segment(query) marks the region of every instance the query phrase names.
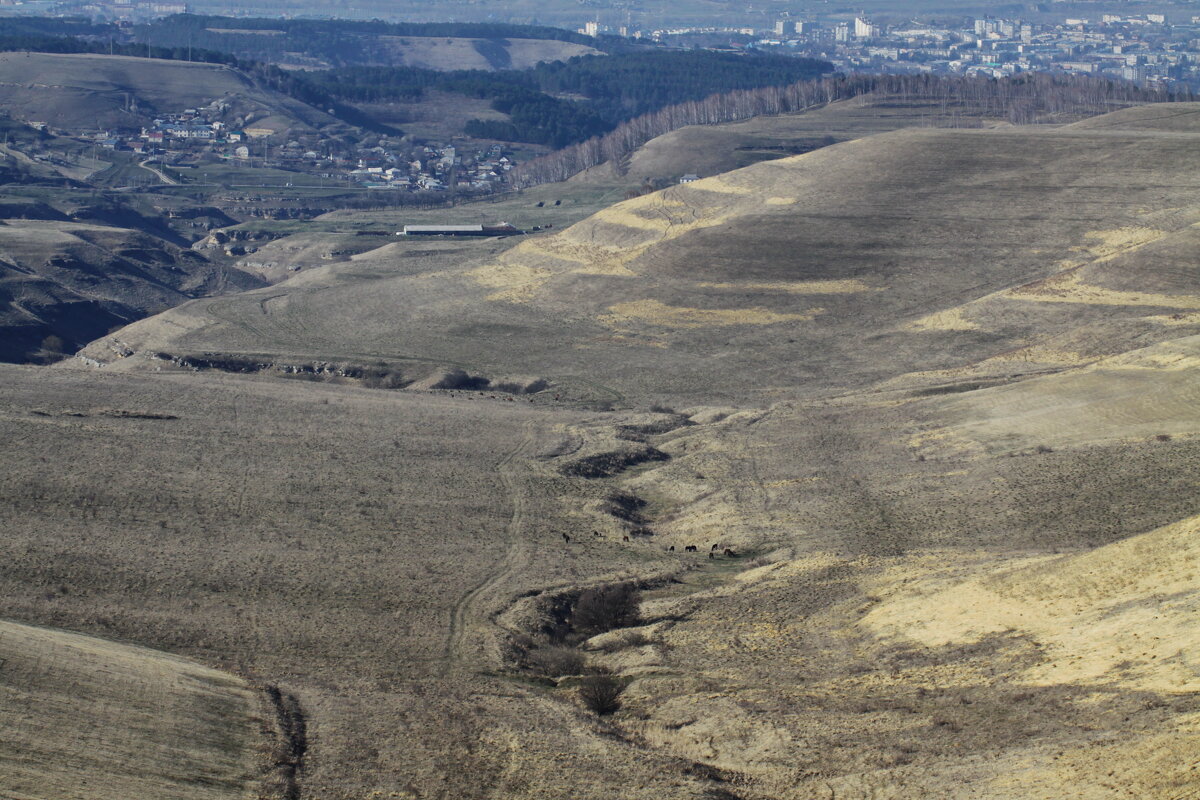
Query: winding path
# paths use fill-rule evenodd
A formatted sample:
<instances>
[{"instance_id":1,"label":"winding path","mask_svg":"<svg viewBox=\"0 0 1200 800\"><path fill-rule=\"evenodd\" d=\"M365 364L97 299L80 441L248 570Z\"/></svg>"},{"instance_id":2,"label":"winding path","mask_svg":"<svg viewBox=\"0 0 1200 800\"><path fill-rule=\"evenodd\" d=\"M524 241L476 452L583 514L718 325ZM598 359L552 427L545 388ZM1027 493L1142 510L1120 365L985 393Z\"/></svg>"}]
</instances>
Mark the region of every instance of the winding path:
<instances>
[{"instance_id":1,"label":"winding path","mask_svg":"<svg viewBox=\"0 0 1200 800\"><path fill-rule=\"evenodd\" d=\"M517 571L520 565L527 562L532 544L523 534L527 522L526 499L517 475L521 464L535 443L534 424L532 420L524 424L524 434L517 446L498 461L495 470L511 500L511 516L505 528L504 538L505 552L503 557L493 565L488 575L461 597L453 608L445 650L442 671L444 675L456 668L463 668L476 659L475 649L478 643L471 634L487 623L496 604L495 600L505 592L505 584Z\"/></svg>"}]
</instances>

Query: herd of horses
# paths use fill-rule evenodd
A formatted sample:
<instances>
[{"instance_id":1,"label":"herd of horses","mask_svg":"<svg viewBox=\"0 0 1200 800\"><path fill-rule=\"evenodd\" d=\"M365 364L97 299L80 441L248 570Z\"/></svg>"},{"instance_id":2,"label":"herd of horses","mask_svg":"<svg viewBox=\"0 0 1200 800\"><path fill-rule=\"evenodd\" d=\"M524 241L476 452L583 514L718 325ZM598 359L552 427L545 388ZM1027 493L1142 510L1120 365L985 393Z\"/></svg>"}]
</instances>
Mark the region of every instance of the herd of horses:
<instances>
[{"instance_id":1,"label":"herd of horses","mask_svg":"<svg viewBox=\"0 0 1200 800\"><path fill-rule=\"evenodd\" d=\"M719 550L726 557L733 558L737 558L738 554L732 549L728 547L722 548L719 543L713 543L708 553L708 557L711 559L715 558ZM684 552L699 552L698 546L689 544L684 546ZM570 535L565 532L561 534L565 543L569 544L572 540ZM598 531L591 531L594 538L603 538L603 535ZM676 552L675 545L671 545L666 548L666 552ZM622 538L624 542L630 542L630 536L626 534Z\"/></svg>"}]
</instances>

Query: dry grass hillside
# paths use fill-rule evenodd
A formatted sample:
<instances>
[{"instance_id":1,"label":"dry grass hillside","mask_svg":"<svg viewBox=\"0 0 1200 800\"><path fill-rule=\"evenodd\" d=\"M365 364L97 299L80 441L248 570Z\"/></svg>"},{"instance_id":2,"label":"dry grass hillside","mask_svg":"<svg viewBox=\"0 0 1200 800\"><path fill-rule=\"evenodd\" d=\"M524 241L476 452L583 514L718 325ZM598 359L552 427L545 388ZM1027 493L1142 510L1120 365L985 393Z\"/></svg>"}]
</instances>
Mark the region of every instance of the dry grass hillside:
<instances>
[{"instance_id":1,"label":"dry grass hillside","mask_svg":"<svg viewBox=\"0 0 1200 800\"><path fill-rule=\"evenodd\" d=\"M1195 550L1200 497L1195 488L1200 422L1193 410L1197 367L1193 337L1088 366L1001 387L901 398L871 392L825 401L786 404L657 437L653 443L673 459L621 485L654 501L663 542L714 542L749 555L735 579L715 585L695 578L659 591L649 603L639 656L617 654L609 664L635 677L622 719L636 734L671 753L722 768L742 798L968 798L1179 798L1200 786L1199 646L1194 621L1200 594Z\"/></svg>"},{"instance_id":2,"label":"dry grass hillside","mask_svg":"<svg viewBox=\"0 0 1200 800\"><path fill-rule=\"evenodd\" d=\"M388 55L388 61L393 65L439 70L475 69L480 70L512 69L521 70L532 68L539 62L563 61L575 56L601 54L596 49L585 45L551 40L513 39L488 40L464 38L379 36L376 40Z\"/></svg>"},{"instance_id":3,"label":"dry grass hillside","mask_svg":"<svg viewBox=\"0 0 1200 800\"><path fill-rule=\"evenodd\" d=\"M188 303L97 340L71 365L0 369L0 437L14 452L0 478L0 617L135 642L224 669L295 696L308 747L292 760L304 798L642 797L747 800L982 798L1187 799L1200 785L1200 642L1196 641L1200 345L1200 287L1193 264L1200 207L1194 106L1176 105L1164 122L1146 108L1063 129L897 130L757 165L612 205L563 229L514 240L399 240L317 265L312 235L276 241L271 252L307 259L301 272L268 288ZM641 588L640 617L607 631L586 624L583 600L631 583ZM565 221L612 189L579 181L560 190L580 204L546 211ZM611 714L587 712L576 689L624 688Z\"/></svg>"},{"instance_id":4,"label":"dry grass hillside","mask_svg":"<svg viewBox=\"0 0 1200 800\"><path fill-rule=\"evenodd\" d=\"M15 800L124 800L131 797L168 797L192 800L240 800L254 796L264 778L261 749L268 743L259 694L237 678L164 653L90 637L0 621L0 712L4 721L0 733L0 793Z\"/></svg>"},{"instance_id":5,"label":"dry grass hillside","mask_svg":"<svg viewBox=\"0 0 1200 800\"><path fill-rule=\"evenodd\" d=\"M839 142L909 127L994 127L1003 123L955 106L947 108L936 102L867 94L800 113L758 117L742 122L713 125L687 126L653 139L641 147L621 165L621 179L633 185L646 181L674 181L687 174L709 177L760 162L800 154ZM612 166L606 164L575 176L573 182L617 179Z\"/></svg>"},{"instance_id":6,"label":"dry grass hillside","mask_svg":"<svg viewBox=\"0 0 1200 800\"><path fill-rule=\"evenodd\" d=\"M16 119L43 122L68 129L133 128L148 124L155 114L179 112L221 100L239 107L239 113L281 114L292 129L310 129L336 122L329 116L280 94L259 88L244 74L222 65L122 56L10 52L0 54L0 87L3 91L5 109Z\"/></svg>"},{"instance_id":7,"label":"dry grass hillside","mask_svg":"<svg viewBox=\"0 0 1200 800\"><path fill-rule=\"evenodd\" d=\"M13 361L51 359L130 321L169 308L197 295L249 288L262 283L249 274L213 263L182 246L170 231L150 231L79 221L43 205L35 215L47 218L0 220L0 360ZM149 222L130 213L130 226ZM45 345L50 336L58 342Z\"/></svg>"},{"instance_id":8,"label":"dry grass hillside","mask_svg":"<svg viewBox=\"0 0 1200 800\"><path fill-rule=\"evenodd\" d=\"M942 372L998 357L1005 375L1066 353L1076 359L1101 355L1127 341L1146 343L1195 331L1194 301L1171 290L1174 253L1186 248L1197 213L1197 185L1185 167L1196 159L1193 134L1005 128L979 131L918 129L882 134L751 167L615 204L557 234L494 242L402 241L264 290L215 303L192 304L124 330L118 339L133 351L330 354L361 358L421 358L496 373L541 374L567 383L585 378L610 397L643 396L698 402L776 399L790 394L860 388L916 371L943 383ZM1122 288L1122 279L1138 282L1144 295Z\"/></svg>"},{"instance_id":9,"label":"dry grass hillside","mask_svg":"<svg viewBox=\"0 0 1200 800\"><path fill-rule=\"evenodd\" d=\"M632 524L605 511L608 487L559 470L584 454L602 458L632 443L606 440L592 429L613 424L580 412L511 402L473 393L400 393L294 380L182 375L140 376L4 367L0 391L0 438L22 452L1 475L0 616L159 647L294 694L306 729L307 749L297 758L304 797L483 797L498 786L505 797L703 797L709 781L680 770L688 764L638 749L573 705L573 690L509 670L498 614L538 590L583 585L607 577L660 573L674 566L655 543L622 541ZM65 749L87 750L58 719L44 733ZM100 673L81 698L125 690ZM0 770L0 795L16 791L8 775ZM152 775L164 767L149 760L138 767Z\"/></svg>"}]
</instances>

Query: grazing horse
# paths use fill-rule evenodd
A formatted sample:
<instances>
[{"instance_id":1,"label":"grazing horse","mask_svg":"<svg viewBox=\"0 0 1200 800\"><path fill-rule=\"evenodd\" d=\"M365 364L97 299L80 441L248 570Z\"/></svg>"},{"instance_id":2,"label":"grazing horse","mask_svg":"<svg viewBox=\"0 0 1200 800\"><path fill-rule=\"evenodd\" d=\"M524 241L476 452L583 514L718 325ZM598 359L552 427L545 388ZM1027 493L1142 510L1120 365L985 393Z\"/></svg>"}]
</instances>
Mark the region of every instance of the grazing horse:
<instances>
[{"instance_id":1,"label":"grazing horse","mask_svg":"<svg viewBox=\"0 0 1200 800\"><path fill-rule=\"evenodd\" d=\"M714 554L711 550L708 554L708 558L710 559L714 559Z\"/></svg>"},{"instance_id":2,"label":"grazing horse","mask_svg":"<svg viewBox=\"0 0 1200 800\"><path fill-rule=\"evenodd\" d=\"M667 548L668 553L669 552L673 552L676 550L675 549L674 545L672 545Z\"/></svg>"},{"instance_id":3,"label":"grazing horse","mask_svg":"<svg viewBox=\"0 0 1200 800\"><path fill-rule=\"evenodd\" d=\"M728 557L734 558L738 556L732 549L728 547L724 549L724 555Z\"/></svg>"},{"instance_id":4,"label":"grazing horse","mask_svg":"<svg viewBox=\"0 0 1200 800\"><path fill-rule=\"evenodd\" d=\"M710 552L712 551L716 551L720 548L719 544L715 543L710 547Z\"/></svg>"},{"instance_id":5,"label":"grazing horse","mask_svg":"<svg viewBox=\"0 0 1200 800\"><path fill-rule=\"evenodd\" d=\"M569 543L571 540L569 535L565 533L561 534L563 538L565 543Z\"/></svg>"},{"instance_id":6,"label":"grazing horse","mask_svg":"<svg viewBox=\"0 0 1200 800\"><path fill-rule=\"evenodd\" d=\"M690 552L696 552L698 551L698 547L694 545L689 545L685 546L685 551Z\"/></svg>"},{"instance_id":7,"label":"grazing horse","mask_svg":"<svg viewBox=\"0 0 1200 800\"><path fill-rule=\"evenodd\" d=\"M622 537L624 542L629 542L630 540L629 536L628 535L626 535Z\"/></svg>"}]
</instances>

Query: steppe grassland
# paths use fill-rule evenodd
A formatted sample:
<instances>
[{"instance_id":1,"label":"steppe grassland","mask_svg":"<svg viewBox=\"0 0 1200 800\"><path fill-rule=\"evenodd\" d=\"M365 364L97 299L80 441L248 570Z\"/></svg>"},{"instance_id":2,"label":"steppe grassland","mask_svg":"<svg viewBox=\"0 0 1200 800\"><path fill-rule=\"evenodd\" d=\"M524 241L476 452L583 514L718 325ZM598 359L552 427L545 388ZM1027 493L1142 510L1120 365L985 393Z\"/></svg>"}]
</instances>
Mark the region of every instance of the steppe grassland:
<instances>
[{"instance_id":1,"label":"steppe grassland","mask_svg":"<svg viewBox=\"0 0 1200 800\"><path fill-rule=\"evenodd\" d=\"M622 200L625 193L652 180L673 182L686 173L697 173L706 178L768 158L791 156L797 147L805 149L829 144L828 136L844 141L908 127L933 124L938 114L932 105L900 107L882 98L865 97L833 104L797 114L755 118L744 122L710 126L689 126L657 138L637 150L626 168L618 174L608 164L586 171L563 183L537 186L514 195L453 208L331 212L318 221L358 225L376 223L398 230L405 224L490 223L503 220L522 228L550 225L561 228ZM463 115L456 128L467 118L497 115L485 103L449 95L430 118L398 120L397 124L422 127L439 124L449 114ZM788 205L796 200L782 195L767 198L766 204ZM422 103L413 107L413 113L424 115ZM751 151L757 152L747 161L741 155Z\"/></svg>"},{"instance_id":2,"label":"steppe grassland","mask_svg":"<svg viewBox=\"0 0 1200 800\"><path fill-rule=\"evenodd\" d=\"M235 71L223 65L181 61L153 61L154 71L145 70L148 60L134 57L85 54L7 53L0 55L0 81L6 84L47 88L77 87L105 91L113 84L124 86L158 107L194 106L243 89L247 83Z\"/></svg>"},{"instance_id":3,"label":"steppe grassland","mask_svg":"<svg viewBox=\"0 0 1200 800\"><path fill-rule=\"evenodd\" d=\"M931 402L931 418L940 420L934 429L917 434L913 440L925 455L935 457L947 441L966 443L997 454L1036 448L1080 447L1104 442L1183 438L1190 440L1200 434L1200 420L1194 412L1200 399L1200 337L1192 336L1105 359L1056 374Z\"/></svg>"},{"instance_id":4,"label":"steppe grassland","mask_svg":"<svg viewBox=\"0 0 1200 800\"><path fill-rule=\"evenodd\" d=\"M689 173L707 177L741 168L760 161L785 157L838 142L910 127L926 127L949 123L947 115L936 103L917 100L903 102L884 96L865 95L855 99L837 102L801 113L755 118L742 122L708 126L689 126L658 137L637 150L630 159L624 173L630 182L656 178L675 179ZM614 170L603 164L579 179L612 179ZM990 125L997 121L980 118L977 124Z\"/></svg>"},{"instance_id":5,"label":"steppe grassland","mask_svg":"<svg viewBox=\"0 0 1200 800\"><path fill-rule=\"evenodd\" d=\"M922 459L897 433L949 416L946 405L974 401L971 417L988 419L987 397L1025 390L1057 403L1060 423L1091 416L1077 405L1088 389L1066 385L1054 393L1035 386L1051 378L963 395L878 406L870 396L825 403L782 405L758 415L673 432L657 442L674 460L626 482L632 489L676 510L662 531L674 541L696 541L700 530L759 555L735 581L685 594L666 589L647 603L646 645L638 652L617 654L611 664L640 678L631 689L626 724L656 746L727 770L748 798L861 797L1174 797L1195 785L1200 716L1189 688L1200 676L1193 626L1199 589L1193 555L1198 504L1190 476L1200 452L1194 440L1143 436L1136 394L1129 393L1124 435L1106 442L1080 441L1016 453L950 452ZM1140 389L1187 402L1188 385L1147 376ZM1022 418L995 421L1012 433L1026 430ZM741 512L718 525L722 507ZM1143 530L1147 535L1104 545Z\"/></svg>"},{"instance_id":6,"label":"steppe grassland","mask_svg":"<svg viewBox=\"0 0 1200 800\"><path fill-rule=\"evenodd\" d=\"M114 91L119 87L159 111L181 110L207 104L228 95L246 93L251 88L244 78L228 67L180 61L149 60L131 57L82 54L4 53L0 56L0 84L5 87L7 105L18 118L44 121L63 127L95 126L96 116L115 112L125 101L124 95Z\"/></svg>"},{"instance_id":7,"label":"steppe grassland","mask_svg":"<svg viewBox=\"0 0 1200 800\"><path fill-rule=\"evenodd\" d=\"M0 793L21 800L126 800L131 797L170 797L185 800L249 798L263 778L268 722L262 719L259 694L234 676L161 652L80 635L0 621L0 713L4 720L0 733Z\"/></svg>"},{"instance_id":8,"label":"steppe grassland","mask_svg":"<svg viewBox=\"0 0 1200 800\"><path fill-rule=\"evenodd\" d=\"M419 797L477 797L496 784L508 786L512 797L538 796L549 788L565 796L602 797L633 779L626 796L662 797L661 763L631 746L600 737L586 716L552 700L537 686L487 675L499 667L500 634L489 618L532 587L583 584L607 575L655 570L666 556L655 547L623 544L615 526L602 541L590 536L605 520L586 510L596 489L540 468L539 454L559 450L588 415L487 399L378 391L306 382L186 374L136 375L5 367L0 392L0 438L22 456L7 463L1 479L0 616L138 642L285 688L297 696L308 718L309 752L303 778L305 797L350 798L376 791ZM526 741L530 728L544 734L512 757L484 742ZM680 775L676 797L698 797L704 787ZM589 535L568 548L559 534L585 527Z\"/></svg>"},{"instance_id":9,"label":"steppe grassland","mask_svg":"<svg viewBox=\"0 0 1200 800\"><path fill-rule=\"evenodd\" d=\"M586 353L587 379L609 387L605 394L717 403L873 384L904 374L955 369L1031 346L1089 357L1102 344L1178 336L1182 329L1144 320L1151 308L1017 301L999 296L1013 287L1051 278L1066 259L1087 260L1085 248L1105 245L1089 233L1144 227L1169 234L1089 267L1135 275L1158 295L1187 296L1165 281L1171 266L1149 256L1176 241L1195 220L1177 211L1195 204L1196 190L1184 172L1162 166L1191 164L1196 152L1188 136L1011 128L991 131L909 130L853 141L620 203L564 230L513 242L407 242L313 270L258 293L188 306L120 333L136 350L233 352L384 359L410 357L497 373L579 377L581 353ZM667 327L630 317L613 329L611 307L629 303L635 308L693 309L725 322L748 308L779 316L773 324ZM844 280L872 291L807 295L803 287L839 287ZM945 312L929 330L905 330L906 324ZM1130 291L1107 274L1087 283ZM791 205L768 204L762 198L794 198ZM286 294L290 301L261 304L266 298ZM603 195L592 186L589 203Z\"/></svg>"},{"instance_id":10,"label":"steppe grassland","mask_svg":"<svg viewBox=\"0 0 1200 800\"><path fill-rule=\"evenodd\" d=\"M435 70L457 70L468 69L489 70L497 67L476 48L483 40L464 38L402 36L382 36L377 39L390 49L397 64ZM513 38L504 39L503 47L510 62L502 68L521 70L532 68L539 62L562 61L579 55L597 55L601 52L589 46L567 42Z\"/></svg>"},{"instance_id":11,"label":"steppe grassland","mask_svg":"<svg viewBox=\"0 0 1200 800\"><path fill-rule=\"evenodd\" d=\"M1200 686L1200 633L1194 619L1200 608L1197 573L1200 568L1200 518L1192 518L1080 554L1056 557L1038 556L1018 560L997 573L990 570L946 589L933 585L915 586L868 613L861 623L867 629L917 641L930 648L976 641L992 635L1019 631L1036 639L1046 651L1044 661L1032 667L1022 681L1031 685L1086 684L1175 693L1194 693ZM935 618L927 614L930 604L941 610Z\"/></svg>"},{"instance_id":12,"label":"steppe grassland","mask_svg":"<svg viewBox=\"0 0 1200 800\"><path fill-rule=\"evenodd\" d=\"M782 314L761 308L747 308L719 310L669 306L657 300L641 300L615 304L608 308L612 315L608 323L614 327L620 327L633 320L657 326L675 328L699 328L738 325L769 325L784 322L807 321L824 311L816 307L800 314Z\"/></svg>"},{"instance_id":13,"label":"steppe grassland","mask_svg":"<svg viewBox=\"0 0 1200 800\"><path fill-rule=\"evenodd\" d=\"M1131 652L1126 665L1062 633L1072 618L1091 623L1120 599L1100 595L1089 609L1058 608L1058 594L1096 595L1088 571L1119 571L1123 552L1109 544L1197 516L1192 358L1181 344L1095 369L989 389L965 381L956 395L854 394L916 368L947 371L995 358L1007 381L1021 376L1005 355L1046 341L1066 354L1072 336L1099 339L1120 350L1181 333L1181 328L1141 323L1147 308L997 301L996 331L896 331L912 320L1054 274L1096 231L1127 228L1136 209L1165 212L1194 203L1196 187L1163 166L1196 158L1191 139L1025 132L953 133L927 131L894 135L803 156L801 180L780 165L761 165L718 184L760 180L766 197L798 198L718 226L699 228L625 266L635 275L580 275L578 259L520 261L519 266L555 271L533 303L476 303L489 288L459 280L499 251L436 249L429 263L361 260L318 270L266 292L251 293L212 314L196 304L158 319L141 347L268 348L316 353L409 351L546 372L569 369L615 384L635 402L704 400L691 425L651 438L672 460L616 479L648 503L657 535L654 550L580 549L570 567L554 561L550 547L528 551L548 560L530 571L572 584L589 575L593 550L605 569L641 573L662 564L661 544L729 545L745 558L726 558L650 595L643 644L591 657L634 679L616 723L671 755L715 766L745 798L876 797L1176 797L1193 786L1194 697L1163 690L1185 659L1158 668L1160 645ZM437 639L432 622L411 646L388 648L399 607L344 619L365 629L361 642L307 632L309 649L363 654L350 665L295 648L272 658L310 704L323 754L313 780L321 791L349 793L359 779L333 762L388 765L451 796L472 796L473 786L436 780L463 767L502 796L613 794L612 783L576 790L599 776L621 775L620 796L685 796L699 787L668 784L640 760L540 695L480 693L419 664L409 671L433 678L422 686L388 668L462 637ZM299 415L277 398L278 422L260 393L249 429L292 443L292 428L358 465L327 495L338 507L316 514L321 537L370 501L345 502L357 490L388 498L388 461L376 458L356 414L403 431L409 446L434 450L440 397L403 398L297 384L298 398L358 398L336 418ZM703 326L664 332L632 320L625 340L599 339L594 322L614 304L652 300L673 308L805 310L809 297L761 288L762 284L855 279L876 291L822 295L826 316L770 326ZM1056 610L1054 626L993 630L975 621L976 583L984 574L1036 565L1067 554L1064 584L1042 592L1034 581L986 586L988 592ZM897 620L930 613L924 596L966 611L950 642L909 640L863 622L875 608L891 609ZM308 601L323 607L357 584L366 556L347 557L329 542L315 564L277 558L269 566L327 576ZM574 412L497 405L513 416L475 451L453 437L452 459L497 464L527 412L571 417ZM1148 284L1188 283L1147 258L1154 241L1094 268L1129 268ZM667 212L683 220L746 196L680 188ZM616 233L636 244L655 231L596 220L561 238L568 245ZM1196 591L1183 571L1163 631L1170 642ZM197 376L161 376L177 386L275 386ZM552 544L562 505L538 500L533 509ZM386 509L433 531L421 498ZM765 385L792 397L766 412L735 410L766 397ZM571 495L561 478L541 473L534 482L548 496ZM1089 435L1081 395L1104 411L1097 435ZM1113 555L1110 567L1072 560L1091 547ZM1125 617L1149 628L1153 596ZM313 510L303 503L288 519L303 531ZM435 497L444 511L481 498ZM473 525L493 532L495 515L477 511ZM116 425L102 413L66 424ZM355 330L331 312L356 308ZM42 566L13 581L38 586ZM35 596L24 614L52 615ZM695 284L759 284L745 292ZM639 348L650 329L662 353ZM428 539L403 540L406 559ZM194 326L182 337L169 331L178 320ZM201 466L218 471L242 454ZM396 482L433 480L401 471ZM558 430L547 447L569 447ZM436 725L442 740L420 741ZM334 444L338 429L358 432ZM365 593L392 585L380 577Z\"/></svg>"}]
</instances>

